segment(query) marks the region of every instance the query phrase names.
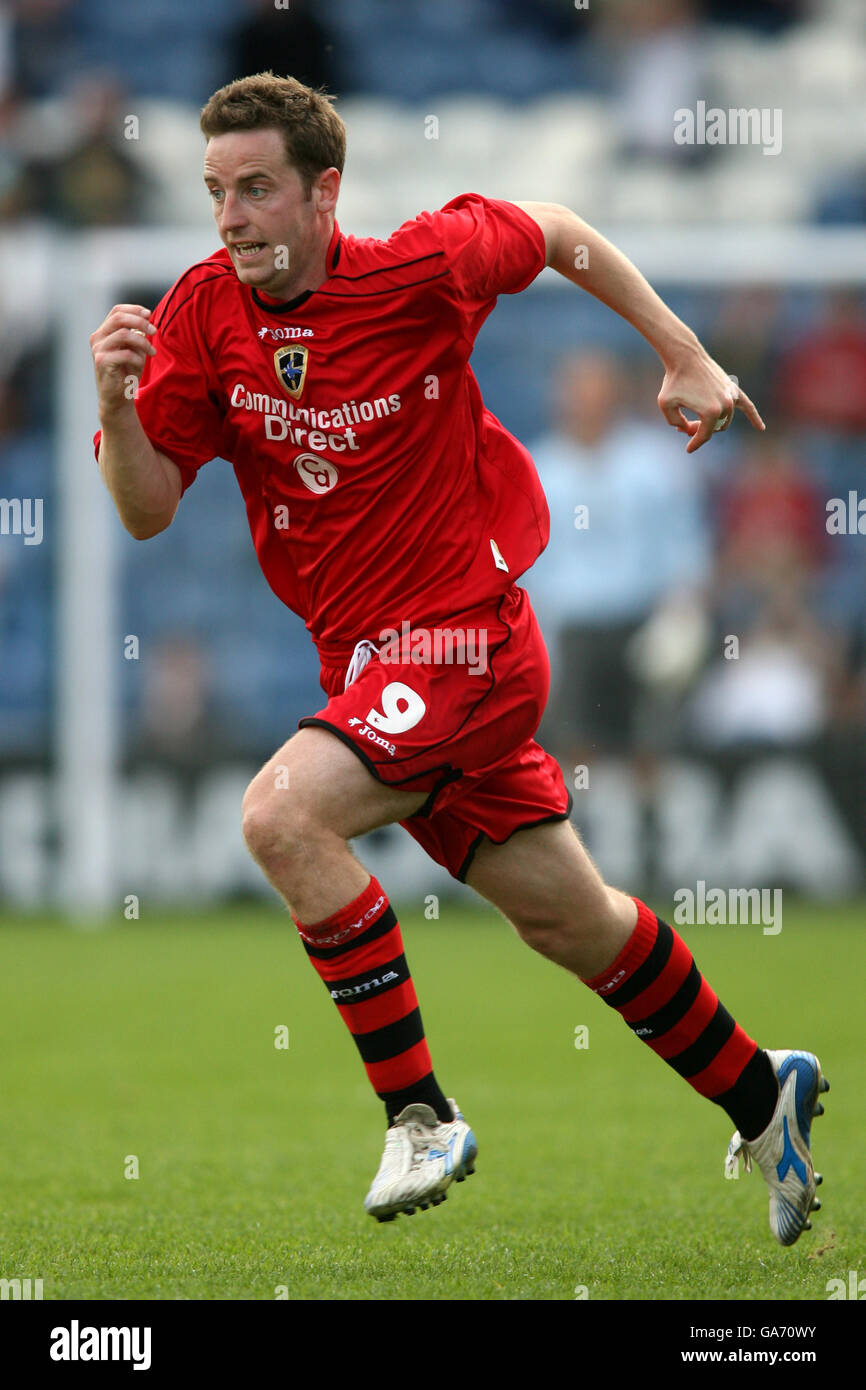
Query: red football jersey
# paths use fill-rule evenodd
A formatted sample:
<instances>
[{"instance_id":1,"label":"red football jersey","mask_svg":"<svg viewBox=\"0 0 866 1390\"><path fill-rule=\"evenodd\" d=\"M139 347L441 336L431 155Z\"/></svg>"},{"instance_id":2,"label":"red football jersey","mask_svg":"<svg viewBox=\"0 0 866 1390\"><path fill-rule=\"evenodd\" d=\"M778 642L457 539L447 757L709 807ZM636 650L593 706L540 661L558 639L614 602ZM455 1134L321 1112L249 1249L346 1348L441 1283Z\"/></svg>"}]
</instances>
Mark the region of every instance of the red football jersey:
<instances>
[{"instance_id":1,"label":"red football jersey","mask_svg":"<svg viewBox=\"0 0 866 1390\"><path fill-rule=\"evenodd\" d=\"M400 227L386 240L351 237L333 229L324 284L284 304L275 304L238 280L225 248L186 271L152 314L156 356L147 360L136 398L137 412L149 440L180 467L185 490L205 462L220 456L234 464L260 565L277 597L305 620L324 662L346 662L361 637L378 642L382 629L441 622L509 588L544 549L550 532L547 504L530 454L485 407L468 362L476 335L499 295L523 290L546 264L543 233L532 218L512 204L469 193Z\"/></svg>"}]
</instances>

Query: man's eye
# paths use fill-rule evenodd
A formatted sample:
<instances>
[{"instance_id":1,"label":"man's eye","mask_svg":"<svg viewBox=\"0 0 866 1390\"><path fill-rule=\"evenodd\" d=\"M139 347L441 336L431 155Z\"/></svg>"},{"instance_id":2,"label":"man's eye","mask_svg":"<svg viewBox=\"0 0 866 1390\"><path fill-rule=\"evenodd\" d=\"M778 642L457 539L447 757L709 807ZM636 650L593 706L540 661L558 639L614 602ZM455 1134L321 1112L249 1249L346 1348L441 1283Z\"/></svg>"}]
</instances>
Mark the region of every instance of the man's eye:
<instances>
[{"instance_id":1,"label":"man's eye","mask_svg":"<svg viewBox=\"0 0 866 1390\"><path fill-rule=\"evenodd\" d=\"M212 187L209 191L211 198L217 201L223 196L220 190L213 188Z\"/></svg>"},{"instance_id":2,"label":"man's eye","mask_svg":"<svg viewBox=\"0 0 866 1390\"><path fill-rule=\"evenodd\" d=\"M265 190L259 186L251 186L248 191L252 197L258 194L264 194Z\"/></svg>"}]
</instances>

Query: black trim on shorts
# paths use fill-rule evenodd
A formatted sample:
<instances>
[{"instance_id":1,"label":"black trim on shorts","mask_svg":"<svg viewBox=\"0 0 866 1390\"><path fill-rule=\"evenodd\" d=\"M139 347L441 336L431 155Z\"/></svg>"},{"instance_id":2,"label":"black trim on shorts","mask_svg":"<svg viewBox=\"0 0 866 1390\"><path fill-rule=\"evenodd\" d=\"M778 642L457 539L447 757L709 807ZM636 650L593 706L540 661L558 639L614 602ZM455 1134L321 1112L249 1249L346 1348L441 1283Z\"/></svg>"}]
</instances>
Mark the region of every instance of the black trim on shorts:
<instances>
[{"instance_id":1,"label":"black trim on shorts","mask_svg":"<svg viewBox=\"0 0 866 1390\"><path fill-rule=\"evenodd\" d=\"M518 831L539 826L543 824L566 820L570 817L573 807L573 797L569 791L567 809L562 813L555 813L542 817L537 820L524 822L517 826L501 841L489 840L493 844L500 845L505 843ZM467 873L473 860L478 847L485 838L490 838L480 831L470 845L468 852L455 877L459 882L465 882Z\"/></svg>"},{"instance_id":2,"label":"black trim on shorts","mask_svg":"<svg viewBox=\"0 0 866 1390\"><path fill-rule=\"evenodd\" d=\"M415 774L394 782L384 779L379 773L376 765L366 752L343 730L323 719L313 716L303 716L298 723L298 728L310 726L319 726L331 732L352 751L356 754L374 777L384 786L398 789L408 782L414 781L427 773ZM434 800L444 786L464 776L463 769L456 769L446 764L440 766L444 769L442 775L415 816L429 817ZM439 769L435 767L429 770L434 773ZM419 789L419 796L423 790Z\"/></svg>"},{"instance_id":3,"label":"black trim on shorts","mask_svg":"<svg viewBox=\"0 0 866 1390\"><path fill-rule=\"evenodd\" d=\"M462 769L448 768L437 782L422 807L414 815L418 817L429 818L433 809L434 802L443 788L453 782L458 780L464 775Z\"/></svg>"}]
</instances>

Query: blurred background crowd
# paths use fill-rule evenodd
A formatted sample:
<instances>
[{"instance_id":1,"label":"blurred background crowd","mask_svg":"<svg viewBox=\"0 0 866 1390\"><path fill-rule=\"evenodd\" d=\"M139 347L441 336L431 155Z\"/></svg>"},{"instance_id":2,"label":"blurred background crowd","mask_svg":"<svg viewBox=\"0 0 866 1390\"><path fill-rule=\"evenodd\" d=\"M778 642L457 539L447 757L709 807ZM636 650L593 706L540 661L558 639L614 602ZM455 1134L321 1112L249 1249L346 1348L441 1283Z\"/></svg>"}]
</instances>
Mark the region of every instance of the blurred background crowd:
<instances>
[{"instance_id":1,"label":"blurred background crowd","mask_svg":"<svg viewBox=\"0 0 866 1390\"><path fill-rule=\"evenodd\" d=\"M20 0L0 6L0 316L0 497L55 497L55 353L50 302L22 304L15 253L44 227L69 236L96 228L200 226L210 215L200 183L199 108L218 84L269 67L336 92L350 141L339 223L354 233L380 232L463 191L483 160L490 173L478 192L565 202L597 226L760 225L866 226L866 12L859 0L534 0L253 0L147 0ZM866 725L866 534L828 532L827 501L866 491L866 302L863 284L767 286L745 280L738 286L657 287L758 404L769 429L760 437L742 419L693 458L656 410L660 368L641 338L585 295L551 286L501 303L481 334L473 361L487 404L533 451L553 514L550 547L526 580L552 649L554 696L541 733L569 768L603 754L632 761L639 772L661 756L737 748L840 749L843 760L862 758ZM205 468L168 533L142 546L123 536L123 631L138 634L152 659L124 672L125 754L191 768L218 754L264 759L319 702L315 654L302 625L278 605L258 571L231 468L219 460ZM49 524L40 547L0 536L0 760L50 763L54 712L54 535ZM780 107L785 138L781 154L674 144L672 110L698 102ZM135 288L154 302L168 286L145 283ZM81 441L81 468L93 466L89 438ZM97 324L81 324L82 351Z\"/></svg>"}]
</instances>

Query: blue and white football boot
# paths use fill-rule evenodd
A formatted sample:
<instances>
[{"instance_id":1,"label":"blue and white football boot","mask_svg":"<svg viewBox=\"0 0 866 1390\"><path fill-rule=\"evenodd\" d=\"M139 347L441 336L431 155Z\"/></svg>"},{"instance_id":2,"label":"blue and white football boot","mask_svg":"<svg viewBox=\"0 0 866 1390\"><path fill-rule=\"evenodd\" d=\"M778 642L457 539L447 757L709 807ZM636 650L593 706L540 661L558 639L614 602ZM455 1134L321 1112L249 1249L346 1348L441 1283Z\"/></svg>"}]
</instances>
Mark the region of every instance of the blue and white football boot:
<instances>
[{"instance_id":1,"label":"blue and white football boot","mask_svg":"<svg viewBox=\"0 0 866 1390\"><path fill-rule=\"evenodd\" d=\"M816 1187L823 1181L821 1175L814 1172L810 1148L811 1119L824 1113L819 1094L830 1090L816 1055L808 1052L792 1050L768 1051L768 1055L779 1082L780 1094L772 1119L761 1135L748 1142L736 1131L730 1143L725 1165L726 1177L736 1176L738 1158L743 1157L746 1173L751 1172L753 1160L759 1165L769 1189L769 1224L774 1236L784 1246L794 1245L803 1230L811 1229L810 1214L822 1206L815 1196Z\"/></svg>"},{"instance_id":2,"label":"blue and white football boot","mask_svg":"<svg viewBox=\"0 0 866 1390\"><path fill-rule=\"evenodd\" d=\"M449 1099L453 1117L449 1123L440 1122L434 1110L426 1104L414 1103L404 1108L387 1130L383 1157L364 1204L366 1211L380 1221L392 1220L398 1213L413 1214L416 1208L424 1210L445 1200L448 1188L453 1181L461 1182L473 1172L478 1150L475 1137L453 1099Z\"/></svg>"}]
</instances>

